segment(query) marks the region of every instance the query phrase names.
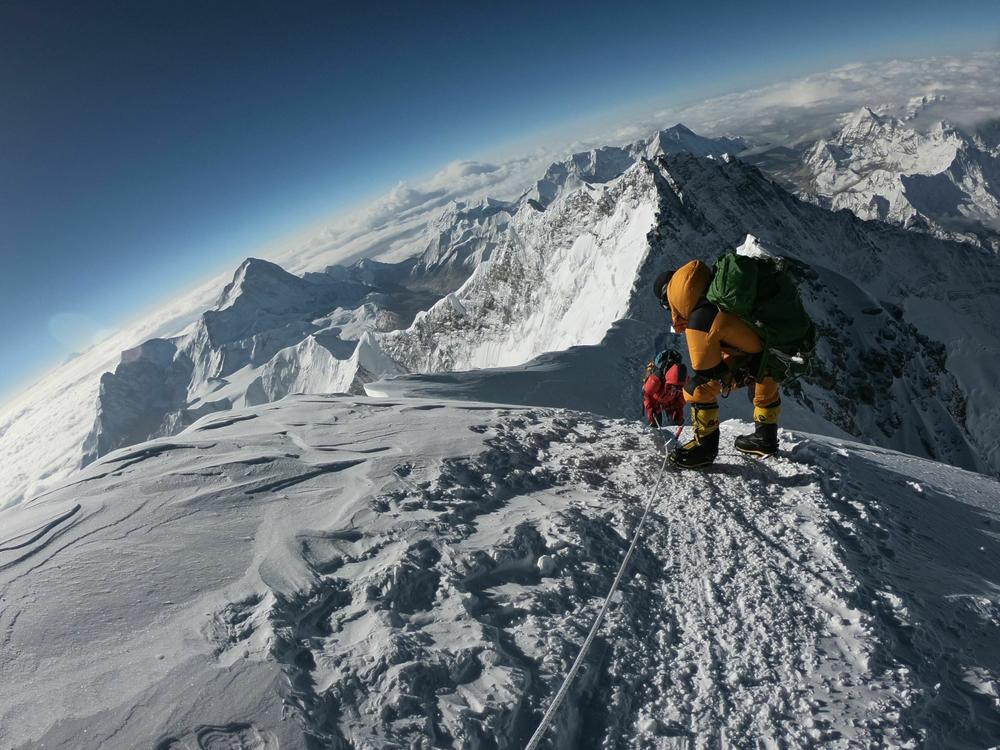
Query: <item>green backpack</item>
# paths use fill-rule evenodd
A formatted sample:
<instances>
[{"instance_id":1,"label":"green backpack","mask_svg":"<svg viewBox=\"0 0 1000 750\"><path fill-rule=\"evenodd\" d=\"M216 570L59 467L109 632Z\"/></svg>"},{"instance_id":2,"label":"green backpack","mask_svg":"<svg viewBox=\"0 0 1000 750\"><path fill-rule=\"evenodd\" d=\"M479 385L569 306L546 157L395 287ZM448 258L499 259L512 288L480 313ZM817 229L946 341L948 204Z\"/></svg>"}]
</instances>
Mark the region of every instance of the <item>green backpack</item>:
<instances>
[{"instance_id":1,"label":"green backpack","mask_svg":"<svg viewBox=\"0 0 1000 750\"><path fill-rule=\"evenodd\" d=\"M713 277L706 295L708 300L723 310L739 317L751 327L764 341L764 354L756 374L759 381L767 371L775 380L783 380L806 371L815 347L815 328L802 304L795 280L776 260L727 253L718 259L713 270Z\"/></svg>"}]
</instances>

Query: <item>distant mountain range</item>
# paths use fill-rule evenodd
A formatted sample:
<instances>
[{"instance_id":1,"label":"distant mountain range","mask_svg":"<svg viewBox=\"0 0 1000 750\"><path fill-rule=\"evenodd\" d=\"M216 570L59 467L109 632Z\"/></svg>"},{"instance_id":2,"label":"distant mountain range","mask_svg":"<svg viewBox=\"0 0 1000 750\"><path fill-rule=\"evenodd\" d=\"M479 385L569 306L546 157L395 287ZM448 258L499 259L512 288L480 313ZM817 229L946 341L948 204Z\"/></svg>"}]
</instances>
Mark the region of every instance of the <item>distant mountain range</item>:
<instances>
[{"instance_id":1,"label":"distant mountain range","mask_svg":"<svg viewBox=\"0 0 1000 750\"><path fill-rule=\"evenodd\" d=\"M633 416L634 376L654 347L670 343L662 313L646 290L654 273L695 257L710 261L748 236L799 262L804 293L823 335L815 374L787 389L786 423L816 430L823 428L981 471L1000 472L1000 400L992 386L1000 341L993 314L1000 292L1000 267L988 247L996 214L994 130L969 136L943 126L919 135L903 122L862 110L831 138L793 150L762 149L737 138L705 139L679 124L644 141L581 152L554 164L515 201L452 202L421 227L406 230L417 255L390 264L371 259L297 276L268 261L248 259L210 305L194 311L187 326L131 345L109 373L88 375L97 360L84 356L68 364L64 381L55 373L0 414L0 453L9 469L0 483L0 506L15 503L112 450L153 437L173 434L207 413L266 403L296 392L361 392L384 377L519 365L578 346L607 346L603 411L614 416ZM808 199L805 203L733 152L770 169L770 175ZM32 442L28 436L56 425L59 434L50 442ZM935 185L955 200L930 200ZM945 221L947 207L967 231ZM871 218L923 231L909 232Z\"/></svg>"},{"instance_id":2,"label":"distant mountain range","mask_svg":"<svg viewBox=\"0 0 1000 750\"><path fill-rule=\"evenodd\" d=\"M844 118L842 125L828 137L792 148L759 149L744 157L795 188L804 197L834 210L847 209L860 218L884 221L951 239L973 243L1000 253L1000 144L996 122L968 131L940 121L921 131L905 120L878 114L867 106Z\"/></svg>"}]
</instances>

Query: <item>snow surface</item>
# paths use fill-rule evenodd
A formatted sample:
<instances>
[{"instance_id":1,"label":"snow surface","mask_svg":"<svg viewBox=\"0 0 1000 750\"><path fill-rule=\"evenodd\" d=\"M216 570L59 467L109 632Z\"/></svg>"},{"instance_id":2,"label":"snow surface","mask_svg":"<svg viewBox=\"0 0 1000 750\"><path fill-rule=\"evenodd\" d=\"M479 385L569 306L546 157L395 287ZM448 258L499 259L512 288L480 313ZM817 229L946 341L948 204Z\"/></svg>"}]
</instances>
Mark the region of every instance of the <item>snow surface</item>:
<instances>
[{"instance_id":1,"label":"snow surface","mask_svg":"<svg viewBox=\"0 0 1000 750\"><path fill-rule=\"evenodd\" d=\"M361 390L364 382L395 371L520 364L548 350L599 342L618 311L639 255L638 235L648 219L637 206L615 205L617 225L601 215L618 180L642 158L689 152L713 156L746 151L747 141L737 138L705 138L679 124L644 140L583 151L552 163L538 181L546 156L534 154L499 165L476 162L456 162L420 186L401 185L364 210L281 251L281 268L299 276L322 273L372 286L375 295L356 306L324 307L313 320L305 309L276 328L263 324L277 319L258 303L235 317L249 324L243 338L206 336L191 342L188 325L212 314L212 300L227 279L218 278L152 314L56 370L0 408L0 508L15 504L59 483L82 464L119 445L175 432L204 413L273 400L297 391ZM905 96L897 110L906 122L866 109L855 112L816 152L826 166L798 177L836 187L846 206L862 217L882 216L876 208L903 195L901 214L882 217L945 236L990 244L989 224L997 216L1000 146L994 122L971 130L943 126L917 131L921 118L963 98L938 87L918 97ZM923 427L882 422L880 427L863 415L845 415L843 404L828 410L827 431L844 429L866 439L994 472L1000 464L1000 437L992 435L998 412L993 397L993 347L955 336L956 324L933 303L903 306L924 334L930 328L949 349L949 369L958 380L961 394L945 383L934 397L950 404ZM437 319L466 320L483 312L481 306L466 307L458 288L478 268L490 265L495 253L511 256L511 245L525 246L523 270L554 272L550 295L515 294L497 303L544 304L547 310L509 312L519 320L504 339L495 329L460 352L447 340L440 347L425 340L392 365L373 371L352 357L364 334L397 329L447 294L445 311L433 310L414 340L437 334ZM145 362L132 365L133 380L102 385L102 373L116 370L121 352L143 352L142 342L158 336L175 344L174 366ZM947 444L972 439L977 460L960 448L936 453L925 432L963 412L962 401L984 405L968 411L970 439L948 435ZM723 235L706 257L740 242L747 231L762 233L744 213L726 219L744 226L698 228ZM261 301L243 282L241 268L213 312L224 313L241 299ZM302 285L285 279L283 300L295 299ZM251 361L229 368L236 349ZM562 214L532 221L539 208ZM781 199L767 211L781 222ZM561 296L565 290L580 294L571 306ZM852 175L883 175L854 185ZM368 349L369 360L386 364L386 358ZM572 214L585 200L590 216ZM953 60L938 66L954 75ZM167 348L154 346L162 360ZM826 125L836 112L824 112ZM731 205L733 195L718 198Z\"/></svg>"},{"instance_id":2,"label":"snow surface","mask_svg":"<svg viewBox=\"0 0 1000 750\"><path fill-rule=\"evenodd\" d=\"M609 416L634 416L633 379L659 347L684 345L666 334L664 315L647 291L655 274L695 258L712 263L727 247L766 247L796 270L805 302L821 333L813 375L786 387L784 424L827 434L848 433L876 443L979 470L996 472L1000 462L999 399L984 386L992 376L1000 341L991 321L1000 279L996 262L982 251L830 212L796 200L755 170L737 160L707 160L683 154L637 163L618 179L562 197L541 213L521 210L510 223L514 233L456 294L467 315L444 303L417 318L409 330L379 335L380 346L407 370L426 374L498 366L506 368L502 378L438 375L364 386L371 392L442 396L442 388L458 386L472 398L497 399L495 384L515 384L521 401L580 407L572 394L574 379L608 391L597 410ZM639 323L633 341L587 357L575 373L558 364L567 396L557 395L553 382L535 378L561 358L553 353L570 344L602 345L614 314ZM586 239L595 223L620 214L629 221L614 221L615 236L590 245ZM626 280L630 265L634 270L626 307L619 307L608 286ZM573 257L576 273L562 274L557 267L571 242L587 251ZM643 225L647 205L656 212L642 253L632 252ZM614 274L590 270L612 262L622 263ZM536 367L529 358L545 351L551 352ZM571 320L564 311L582 302ZM576 289L593 282L585 297Z\"/></svg>"},{"instance_id":3,"label":"snow surface","mask_svg":"<svg viewBox=\"0 0 1000 750\"><path fill-rule=\"evenodd\" d=\"M661 438L635 424L578 412L425 399L369 399L346 396L301 396L200 420L179 435L116 451L83 470L66 487L7 511L0 543L0 746L32 748L522 747L578 649L624 552L664 447ZM668 472L633 569L550 739L552 747L987 747L1000 736L1000 487L990 478L871 446L784 431L781 456L761 462L734 453L730 440L749 426L728 421L719 465L707 472Z\"/></svg>"},{"instance_id":4,"label":"snow surface","mask_svg":"<svg viewBox=\"0 0 1000 750\"><path fill-rule=\"evenodd\" d=\"M211 303L226 279L214 278L105 339L93 347L49 372L28 388L0 406L0 509L32 497L62 481L80 466L83 457L85 440L93 427L101 374L114 368L122 352L149 338L172 334L184 327Z\"/></svg>"},{"instance_id":5,"label":"snow surface","mask_svg":"<svg viewBox=\"0 0 1000 750\"><path fill-rule=\"evenodd\" d=\"M489 255L492 245L491 234L504 225L502 209L495 199L475 197L488 187L495 195L522 195L548 159L537 155L499 166L469 162L452 163L419 189L401 188L330 227L314 231L275 252L284 270L297 274L322 271L332 264L350 264L363 259L400 262L423 254L431 258L445 217L450 217L453 242L426 270L447 277L455 287L473 270L468 266ZM56 486L87 460L87 441L94 431L102 373L114 371L123 354L149 339L178 337L218 301L220 290L233 279L232 272L213 277L187 293L158 306L82 354L57 367L0 406L0 510ZM373 325L345 327L342 336L355 342ZM206 391L206 383L195 383L190 395L195 403ZM327 378L327 383L346 377L351 365L338 367L340 376ZM245 390L237 385L228 396L238 402ZM458 277L453 269L465 265L465 276ZM256 376L251 374L242 385L250 387ZM223 395L214 408L224 408Z\"/></svg>"},{"instance_id":6,"label":"snow surface","mask_svg":"<svg viewBox=\"0 0 1000 750\"><path fill-rule=\"evenodd\" d=\"M994 473L1000 465L1000 400L994 387L1000 338L991 316L1000 280L994 261L958 246L854 221L800 203L736 159L700 159L681 154L636 162L621 174L609 168L600 176L608 178L559 195L542 211L527 194L515 204L490 202L448 209L434 227L424 255L395 265L372 261L296 276L269 262L253 259L242 265L216 301L183 331L126 350L114 372L98 377L111 351L97 349L70 365L83 369L68 382L53 375L50 388L36 388L7 413L0 446L9 467L0 480L6 506L51 487L76 467L121 446L177 432L207 413L272 401L296 392L362 392L365 384L389 374L519 366L547 352L600 343L616 321L631 318L647 325L646 357L667 340L657 339L663 316L644 293L654 273L696 257L711 262L725 249L745 244L748 231L774 251L807 264L802 281L807 305L822 331L816 375L786 394L786 424L829 434L844 432L887 446ZM621 403L631 378L626 373L604 401Z\"/></svg>"}]
</instances>

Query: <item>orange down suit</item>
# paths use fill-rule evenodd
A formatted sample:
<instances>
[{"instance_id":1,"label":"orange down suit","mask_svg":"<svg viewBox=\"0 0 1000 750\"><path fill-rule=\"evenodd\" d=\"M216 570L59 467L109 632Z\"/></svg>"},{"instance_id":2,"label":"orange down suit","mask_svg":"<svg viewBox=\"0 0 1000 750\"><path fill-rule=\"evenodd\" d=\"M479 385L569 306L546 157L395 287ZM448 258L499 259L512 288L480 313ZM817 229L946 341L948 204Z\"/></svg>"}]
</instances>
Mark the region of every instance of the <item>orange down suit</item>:
<instances>
[{"instance_id":1,"label":"orange down suit","mask_svg":"<svg viewBox=\"0 0 1000 750\"><path fill-rule=\"evenodd\" d=\"M720 310L705 298L711 279L711 271L704 263L694 260L679 268L672 276L667 288L667 298L670 305L674 330L685 334L694 376L684 392L686 402L702 405L715 404L721 391L720 380L730 374L725 362L735 356L759 354L763 349L763 341L748 325L736 316ZM759 408L770 408L780 404L779 385L772 378L766 377L754 386L753 404Z\"/></svg>"}]
</instances>

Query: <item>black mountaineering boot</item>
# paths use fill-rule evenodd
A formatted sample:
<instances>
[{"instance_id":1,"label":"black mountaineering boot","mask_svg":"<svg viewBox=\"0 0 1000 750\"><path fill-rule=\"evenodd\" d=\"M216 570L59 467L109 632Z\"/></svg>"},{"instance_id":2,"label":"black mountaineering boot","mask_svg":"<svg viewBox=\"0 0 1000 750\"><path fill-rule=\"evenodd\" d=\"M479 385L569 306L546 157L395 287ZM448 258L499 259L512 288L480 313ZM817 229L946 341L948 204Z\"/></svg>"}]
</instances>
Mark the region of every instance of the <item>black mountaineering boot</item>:
<instances>
[{"instance_id":1,"label":"black mountaineering boot","mask_svg":"<svg viewBox=\"0 0 1000 750\"><path fill-rule=\"evenodd\" d=\"M773 455L778 452L778 440L777 436L778 428L777 420L780 407L772 407L766 408L756 407L755 412L755 433L736 437L734 444L736 449L746 454L761 456Z\"/></svg>"},{"instance_id":2,"label":"black mountaineering boot","mask_svg":"<svg viewBox=\"0 0 1000 750\"><path fill-rule=\"evenodd\" d=\"M718 421L719 407L714 405L703 407L692 404L692 419L695 436L692 440L670 454L670 461L676 466L683 468L696 468L706 466L713 463L718 453L719 437Z\"/></svg>"}]
</instances>

